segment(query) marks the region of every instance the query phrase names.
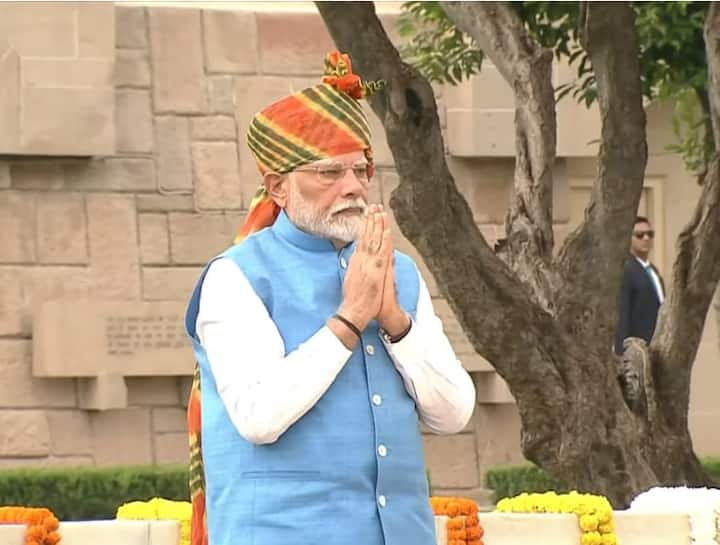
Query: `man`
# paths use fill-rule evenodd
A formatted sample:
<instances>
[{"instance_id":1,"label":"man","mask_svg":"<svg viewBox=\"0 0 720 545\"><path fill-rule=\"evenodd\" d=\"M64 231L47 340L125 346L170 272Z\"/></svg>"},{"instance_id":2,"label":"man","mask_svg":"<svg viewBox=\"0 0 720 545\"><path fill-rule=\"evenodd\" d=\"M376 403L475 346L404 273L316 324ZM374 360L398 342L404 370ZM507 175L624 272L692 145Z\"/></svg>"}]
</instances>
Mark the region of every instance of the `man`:
<instances>
[{"instance_id":1,"label":"man","mask_svg":"<svg viewBox=\"0 0 720 545\"><path fill-rule=\"evenodd\" d=\"M634 224L630 249L632 257L626 262L624 272L621 290L619 319L616 334L615 351L619 356L624 352L623 344L626 339L632 337L641 338L650 344L654 331L660 306L664 300L664 291L663 282L659 273L649 260L649 255L652 249L655 231L646 217L637 217Z\"/></svg>"},{"instance_id":2,"label":"man","mask_svg":"<svg viewBox=\"0 0 720 545\"><path fill-rule=\"evenodd\" d=\"M366 204L373 171L369 124L357 100L373 88L354 75L347 55L329 54L323 83L286 97L255 115L248 131L248 142L264 179L237 243L207 265L189 302L186 324L199 366L200 388L193 391L189 413L194 469L204 466L204 473L193 476L193 543L200 542L205 514L210 545L305 545L315 543L330 545L435 545L434 523L429 504L419 420L435 433L456 433L466 426L474 409L475 393L472 381L457 359L435 313L426 286L411 258L394 251L383 206Z\"/></svg>"}]
</instances>

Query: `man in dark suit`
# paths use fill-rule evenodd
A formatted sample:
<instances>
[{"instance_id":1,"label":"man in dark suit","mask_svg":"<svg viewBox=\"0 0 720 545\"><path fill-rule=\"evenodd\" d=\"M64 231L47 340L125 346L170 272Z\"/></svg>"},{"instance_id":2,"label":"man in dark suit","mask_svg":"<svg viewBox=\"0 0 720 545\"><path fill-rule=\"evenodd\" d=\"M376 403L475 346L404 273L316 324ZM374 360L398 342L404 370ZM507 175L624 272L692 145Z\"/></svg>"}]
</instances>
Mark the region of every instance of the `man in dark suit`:
<instances>
[{"instance_id":1,"label":"man in dark suit","mask_svg":"<svg viewBox=\"0 0 720 545\"><path fill-rule=\"evenodd\" d=\"M630 251L632 255L625 265L621 291L619 320L616 333L615 350L619 356L624 352L623 345L624 340L630 337L642 338L649 344L655 329L659 309L665 297L663 282L659 272L649 261L649 255L653 246L654 230L646 217L637 217L634 224Z\"/></svg>"}]
</instances>

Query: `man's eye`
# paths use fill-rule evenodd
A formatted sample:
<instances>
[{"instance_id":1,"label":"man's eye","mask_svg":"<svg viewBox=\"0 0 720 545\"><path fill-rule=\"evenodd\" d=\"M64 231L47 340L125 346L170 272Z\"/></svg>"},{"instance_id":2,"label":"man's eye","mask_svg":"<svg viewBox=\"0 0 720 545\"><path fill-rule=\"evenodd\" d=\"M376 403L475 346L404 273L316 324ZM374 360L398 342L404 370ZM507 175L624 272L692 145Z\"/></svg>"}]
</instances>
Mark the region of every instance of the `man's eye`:
<instances>
[{"instance_id":1,"label":"man's eye","mask_svg":"<svg viewBox=\"0 0 720 545\"><path fill-rule=\"evenodd\" d=\"M326 168L319 171L321 175L330 178L338 178L343 176L344 170L343 168L336 167L334 168Z\"/></svg>"}]
</instances>

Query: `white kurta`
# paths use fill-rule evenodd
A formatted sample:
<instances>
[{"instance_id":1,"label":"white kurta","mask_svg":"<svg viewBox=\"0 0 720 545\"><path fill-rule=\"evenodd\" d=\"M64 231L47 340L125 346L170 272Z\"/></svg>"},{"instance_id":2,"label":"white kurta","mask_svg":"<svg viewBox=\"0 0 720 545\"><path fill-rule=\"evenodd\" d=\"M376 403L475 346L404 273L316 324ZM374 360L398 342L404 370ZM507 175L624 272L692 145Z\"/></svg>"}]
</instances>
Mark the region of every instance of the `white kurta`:
<instances>
[{"instance_id":1,"label":"white kurta","mask_svg":"<svg viewBox=\"0 0 720 545\"><path fill-rule=\"evenodd\" d=\"M202 289L196 326L197 335L206 351L219 393L232 421L242 436L255 443L273 442L312 407L329 387L352 354L327 327L323 327L293 352L286 354L283 341L267 310L243 273L230 259L222 258L210 264ZM467 425L475 405L475 390L472 380L457 358L434 310L427 287L421 278L416 318L408 335L397 343L388 343L379 336L377 346L365 345L368 352L380 349L384 345L402 378L406 389L415 402L421 419L431 431L440 434L458 432ZM379 395L371 399L377 406L383 402Z\"/></svg>"}]
</instances>

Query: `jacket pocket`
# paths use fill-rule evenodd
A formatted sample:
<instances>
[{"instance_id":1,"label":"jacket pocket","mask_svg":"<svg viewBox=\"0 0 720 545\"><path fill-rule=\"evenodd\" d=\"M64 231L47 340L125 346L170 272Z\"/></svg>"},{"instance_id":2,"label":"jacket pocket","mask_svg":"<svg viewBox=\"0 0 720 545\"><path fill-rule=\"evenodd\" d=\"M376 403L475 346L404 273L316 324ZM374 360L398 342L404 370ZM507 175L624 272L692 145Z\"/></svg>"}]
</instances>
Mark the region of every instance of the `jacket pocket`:
<instances>
[{"instance_id":1,"label":"jacket pocket","mask_svg":"<svg viewBox=\"0 0 720 545\"><path fill-rule=\"evenodd\" d=\"M242 479L257 480L315 480L320 478L322 474L320 471L306 470L270 470L264 471L257 470L253 471L245 471L241 473Z\"/></svg>"}]
</instances>

